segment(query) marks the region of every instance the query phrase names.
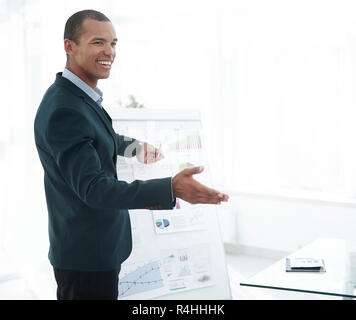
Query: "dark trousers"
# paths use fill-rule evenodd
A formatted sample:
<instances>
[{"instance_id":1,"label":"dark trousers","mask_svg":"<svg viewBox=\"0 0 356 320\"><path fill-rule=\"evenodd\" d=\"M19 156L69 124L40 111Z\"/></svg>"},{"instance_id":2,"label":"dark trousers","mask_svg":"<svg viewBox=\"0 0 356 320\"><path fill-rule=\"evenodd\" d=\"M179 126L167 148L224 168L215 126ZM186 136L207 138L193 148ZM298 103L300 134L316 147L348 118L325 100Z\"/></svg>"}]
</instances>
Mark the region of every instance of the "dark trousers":
<instances>
[{"instance_id":1,"label":"dark trousers","mask_svg":"<svg viewBox=\"0 0 356 320\"><path fill-rule=\"evenodd\" d=\"M57 300L117 300L118 294L118 280L119 270L115 270L95 272L68 270L53 268L55 277L57 284Z\"/></svg>"}]
</instances>

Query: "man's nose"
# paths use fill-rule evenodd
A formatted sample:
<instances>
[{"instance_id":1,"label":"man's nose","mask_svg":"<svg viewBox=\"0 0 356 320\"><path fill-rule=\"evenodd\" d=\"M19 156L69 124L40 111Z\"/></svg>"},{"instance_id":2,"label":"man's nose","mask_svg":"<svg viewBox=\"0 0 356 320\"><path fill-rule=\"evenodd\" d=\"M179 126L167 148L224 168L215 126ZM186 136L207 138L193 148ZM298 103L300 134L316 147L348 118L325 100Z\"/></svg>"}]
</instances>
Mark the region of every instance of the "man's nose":
<instances>
[{"instance_id":1,"label":"man's nose","mask_svg":"<svg viewBox=\"0 0 356 320\"><path fill-rule=\"evenodd\" d=\"M115 57L115 48L111 45L110 44L106 46L105 45L104 54L107 56Z\"/></svg>"}]
</instances>

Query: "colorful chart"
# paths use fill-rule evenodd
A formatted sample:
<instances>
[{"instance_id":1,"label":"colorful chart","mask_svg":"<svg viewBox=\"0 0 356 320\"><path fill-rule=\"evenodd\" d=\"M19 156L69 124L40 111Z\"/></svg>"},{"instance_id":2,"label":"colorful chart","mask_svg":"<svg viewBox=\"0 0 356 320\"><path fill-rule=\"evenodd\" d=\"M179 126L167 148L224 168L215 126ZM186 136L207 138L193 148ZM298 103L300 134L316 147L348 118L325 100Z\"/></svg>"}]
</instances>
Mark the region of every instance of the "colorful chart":
<instances>
[{"instance_id":1,"label":"colorful chart","mask_svg":"<svg viewBox=\"0 0 356 320\"><path fill-rule=\"evenodd\" d=\"M188 162L184 162L185 163L181 163L179 166L179 171L181 171L185 169L190 167L194 167L194 165L192 163Z\"/></svg>"},{"instance_id":2,"label":"colorful chart","mask_svg":"<svg viewBox=\"0 0 356 320\"><path fill-rule=\"evenodd\" d=\"M170 225L169 220L165 219L157 219L155 222L156 226L161 229L167 228Z\"/></svg>"}]
</instances>

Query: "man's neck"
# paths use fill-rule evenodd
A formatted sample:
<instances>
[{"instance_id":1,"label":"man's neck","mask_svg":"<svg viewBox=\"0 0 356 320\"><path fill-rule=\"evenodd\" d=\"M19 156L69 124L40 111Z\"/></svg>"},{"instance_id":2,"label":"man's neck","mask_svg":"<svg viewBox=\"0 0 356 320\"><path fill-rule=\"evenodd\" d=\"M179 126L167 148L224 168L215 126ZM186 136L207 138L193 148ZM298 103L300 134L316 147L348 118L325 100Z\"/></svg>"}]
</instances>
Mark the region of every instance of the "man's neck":
<instances>
[{"instance_id":1,"label":"man's neck","mask_svg":"<svg viewBox=\"0 0 356 320\"><path fill-rule=\"evenodd\" d=\"M91 82L89 78L87 77L78 72L76 72L76 70L69 65L66 65L66 68L78 77L84 82L92 88L95 89L93 88L97 87L97 80L92 80Z\"/></svg>"}]
</instances>

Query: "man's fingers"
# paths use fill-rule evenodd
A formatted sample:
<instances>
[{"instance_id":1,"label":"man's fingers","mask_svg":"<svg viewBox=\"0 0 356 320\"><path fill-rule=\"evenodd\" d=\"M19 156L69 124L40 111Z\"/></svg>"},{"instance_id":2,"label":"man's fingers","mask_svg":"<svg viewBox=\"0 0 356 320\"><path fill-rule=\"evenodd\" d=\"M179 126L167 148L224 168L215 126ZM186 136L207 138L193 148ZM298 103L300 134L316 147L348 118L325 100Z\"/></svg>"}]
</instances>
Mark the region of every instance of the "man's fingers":
<instances>
[{"instance_id":1,"label":"man's fingers","mask_svg":"<svg viewBox=\"0 0 356 320\"><path fill-rule=\"evenodd\" d=\"M156 161L160 160L164 158L164 156L161 152L156 159Z\"/></svg>"},{"instance_id":2,"label":"man's fingers","mask_svg":"<svg viewBox=\"0 0 356 320\"><path fill-rule=\"evenodd\" d=\"M155 160L157 161L163 159L164 157L163 153L159 150L161 149L155 149L154 156L155 156Z\"/></svg>"},{"instance_id":3,"label":"man's fingers","mask_svg":"<svg viewBox=\"0 0 356 320\"><path fill-rule=\"evenodd\" d=\"M223 194L219 193L218 196L220 200L221 198L221 201L227 202L229 200L229 196L227 194Z\"/></svg>"},{"instance_id":4,"label":"man's fingers","mask_svg":"<svg viewBox=\"0 0 356 320\"><path fill-rule=\"evenodd\" d=\"M173 192L175 196L189 202L193 204L221 204L221 202L225 202L229 200L229 196L221 192L208 187L193 178L191 175L201 173L204 169L203 165L198 167L187 168L183 170L174 177L172 181L173 188Z\"/></svg>"},{"instance_id":5,"label":"man's fingers","mask_svg":"<svg viewBox=\"0 0 356 320\"><path fill-rule=\"evenodd\" d=\"M199 198L198 198L196 202L196 203L207 204L221 204L221 200L219 198L215 197L205 197L207 196Z\"/></svg>"},{"instance_id":6,"label":"man's fingers","mask_svg":"<svg viewBox=\"0 0 356 320\"><path fill-rule=\"evenodd\" d=\"M147 145L146 149L145 147L145 152L144 157L145 161L143 161L147 164L148 163L153 163L163 159L164 157L163 152L162 154L161 150L156 148L151 145Z\"/></svg>"},{"instance_id":7,"label":"man's fingers","mask_svg":"<svg viewBox=\"0 0 356 320\"><path fill-rule=\"evenodd\" d=\"M223 201L224 202L228 201L229 197L229 196L218 191L210 188L196 181L197 190L196 195L197 193L198 197L197 201L200 203L215 204L219 204Z\"/></svg>"}]
</instances>

